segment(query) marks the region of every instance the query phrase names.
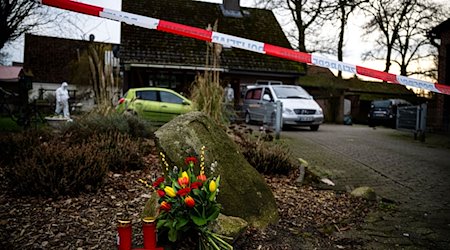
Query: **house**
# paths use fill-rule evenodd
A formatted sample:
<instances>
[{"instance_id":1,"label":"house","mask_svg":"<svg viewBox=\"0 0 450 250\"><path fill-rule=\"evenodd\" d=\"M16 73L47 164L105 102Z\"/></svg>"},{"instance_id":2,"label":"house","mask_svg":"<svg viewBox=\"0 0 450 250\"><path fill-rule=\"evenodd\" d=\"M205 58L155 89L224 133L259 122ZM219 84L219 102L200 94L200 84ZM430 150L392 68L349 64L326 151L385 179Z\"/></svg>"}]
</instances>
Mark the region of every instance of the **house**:
<instances>
[{"instance_id":1,"label":"house","mask_svg":"<svg viewBox=\"0 0 450 250\"><path fill-rule=\"evenodd\" d=\"M124 90L133 87L154 86L169 87L181 92L188 92L191 85L197 73L201 73L212 65L206 65L207 51L208 44L206 42L162 32L129 25L122 23L121 30L121 61L124 67ZM123 11L205 29L209 26L214 26L217 20L217 31L223 33L284 47L291 48L290 44L271 10L240 7L239 0L224 0L223 4L184 0L122 0L122 6ZM235 48L222 48L219 65L215 70L219 70L223 85L230 83L235 91L235 96L240 96L241 87L259 80L270 79L292 84L305 72L303 64Z\"/></svg>"},{"instance_id":2,"label":"house","mask_svg":"<svg viewBox=\"0 0 450 250\"><path fill-rule=\"evenodd\" d=\"M279 80L289 84L299 84L307 89L315 98L324 110L327 121L341 123L344 118L344 99L350 100L352 107L352 116L363 122L367 120L367 115L371 100L379 98L398 98L411 99L415 98L415 94L403 86L353 80L345 81L336 78L329 69L313 66L234 48L223 48L218 69L221 73L222 84L231 83L237 97L241 96L242 87L263 79ZM157 86L173 88L180 92L188 92L196 74L205 70L205 63L207 43L193 39L149 29L132 26L122 23L121 32L121 61L124 66L124 90L132 87ZM271 10L240 7L239 0L223 0L223 4L181 0L139 0L135 1L123 0L122 5L123 11L200 28L211 26L217 21L217 31L223 33L288 48L292 48Z\"/></svg>"},{"instance_id":3,"label":"house","mask_svg":"<svg viewBox=\"0 0 450 250\"><path fill-rule=\"evenodd\" d=\"M1 105L25 105L28 100L28 90L31 89L31 83L33 76L29 71L24 70L22 66L0 66L0 89ZM2 110L0 112L4 111L2 106Z\"/></svg>"},{"instance_id":4,"label":"house","mask_svg":"<svg viewBox=\"0 0 450 250\"><path fill-rule=\"evenodd\" d=\"M76 104L83 108L81 110L88 110L94 106L94 96L91 82L89 61L87 57L87 53L89 46L105 47L109 53L105 53L105 61L109 61L109 63L117 63L113 56L112 49L118 45L108 43L52 37L27 34L25 36L25 45L24 68L32 72L34 76L33 81L32 91L29 95L31 99L36 99L40 100L44 99L48 100L50 105L54 105L54 92L64 81L69 83L69 92L71 105Z\"/></svg>"},{"instance_id":5,"label":"house","mask_svg":"<svg viewBox=\"0 0 450 250\"><path fill-rule=\"evenodd\" d=\"M326 122L331 122L342 123L345 115L350 115L354 123L367 123L367 116L369 112L371 101L379 99L383 99L398 98L407 100L412 103L416 103L420 102L415 93L402 85L396 84L391 84L373 81L364 81L357 78L343 79L336 77L328 69L308 66L307 74L299 79L299 83L311 94L323 109ZM346 101L349 105L348 109L348 114L344 114Z\"/></svg>"},{"instance_id":6,"label":"house","mask_svg":"<svg viewBox=\"0 0 450 250\"><path fill-rule=\"evenodd\" d=\"M450 85L450 18L435 27L429 32L429 36L432 43L434 45L438 48L439 53L438 62L438 83L445 85ZM428 126L438 131L446 132L450 132L450 95L434 94L433 97L428 106L428 118L427 120Z\"/></svg>"}]
</instances>

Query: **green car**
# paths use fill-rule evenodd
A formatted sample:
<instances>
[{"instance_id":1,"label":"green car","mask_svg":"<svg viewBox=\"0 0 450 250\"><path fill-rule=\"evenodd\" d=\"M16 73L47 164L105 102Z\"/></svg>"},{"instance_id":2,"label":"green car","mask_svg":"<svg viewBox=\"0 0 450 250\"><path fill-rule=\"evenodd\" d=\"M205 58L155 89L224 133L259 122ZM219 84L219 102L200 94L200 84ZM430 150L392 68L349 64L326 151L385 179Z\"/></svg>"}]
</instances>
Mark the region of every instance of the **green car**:
<instances>
[{"instance_id":1,"label":"green car","mask_svg":"<svg viewBox=\"0 0 450 250\"><path fill-rule=\"evenodd\" d=\"M126 112L140 117L146 120L158 123L165 123L171 120L175 117L193 110L192 102L183 96L172 90L163 88L149 87L143 88L130 88L119 101L116 110L120 113Z\"/></svg>"}]
</instances>

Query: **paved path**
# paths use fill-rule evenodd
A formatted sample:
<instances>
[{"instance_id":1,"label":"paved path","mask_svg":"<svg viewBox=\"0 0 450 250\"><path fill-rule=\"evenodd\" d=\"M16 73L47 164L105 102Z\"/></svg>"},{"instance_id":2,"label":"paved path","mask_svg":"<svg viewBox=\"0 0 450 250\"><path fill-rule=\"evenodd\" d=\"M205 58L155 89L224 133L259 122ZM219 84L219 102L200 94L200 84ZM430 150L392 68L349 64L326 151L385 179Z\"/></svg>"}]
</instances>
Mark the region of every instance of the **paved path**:
<instances>
[{"instance_id":1,"label":"paved path","mask_svg":"<svg viewBox=\"0 0 450 250\"><path fill-rule=\"evenodd\" d=\"M385 199L395 201L395 206L378 213L371 214L362 229L343 236L362 238L368 242L364 248L371 249L390 249L394 248L403 249L450 249L450 148L415 141L412 134L401 132L391 129L378 127L374 129L364 126L322 125L318 132L314 132L304 129L294 129L282 133L283 137L293 144L292 151L295 156L303 158L311 165L318 168L327 173L336 184L336 188L349 191L358 186L370 186L374 188L378 195Z\"/></svg>"}]
</instances>

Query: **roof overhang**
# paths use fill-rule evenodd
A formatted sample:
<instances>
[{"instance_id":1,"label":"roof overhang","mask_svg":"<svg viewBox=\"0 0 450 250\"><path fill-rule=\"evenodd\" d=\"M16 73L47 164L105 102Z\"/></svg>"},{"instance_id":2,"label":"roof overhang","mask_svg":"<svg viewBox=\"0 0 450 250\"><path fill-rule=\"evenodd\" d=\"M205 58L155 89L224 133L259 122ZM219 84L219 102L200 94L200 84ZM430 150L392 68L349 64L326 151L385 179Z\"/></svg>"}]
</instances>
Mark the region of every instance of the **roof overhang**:
<instances>
[{"instance_id":1,"label":"roof overhang","mask_svg":"<svg viewBox=\"0 0 450 250\"><path fill-rule=\"evenodd\" d=\"M224 68L217 68L207 67L197 66L177 65L167 65L155 64L135 63L130 63L128 64L124 64L125 68L125 69L130 68L146 68L167 69L171 69L192 70L199 70L203 71L206 70L224 72L228 72L228 69Z\"/></svg>"},{"instance_id":2,"label":"roof overhang","mask_svg":"<svg viewBox=\"0 0 450 250\"><path fill-rule=\"evenodd\" d=\"M283 72L265 71L242 69L244 70L236 69L222 68L218 68L199 66L178 65L174 65L168 64L167 65L161 64L157 64L135 63L125 63L124 66L126 71L132 68L142 68L165 69L186 70L203 71L208 70L213 71L224 72L232 74L248 75L261 76L266 76L289 77L298 77L304 75L304 73L298 72Z\"/></svg>"}]
</instances>

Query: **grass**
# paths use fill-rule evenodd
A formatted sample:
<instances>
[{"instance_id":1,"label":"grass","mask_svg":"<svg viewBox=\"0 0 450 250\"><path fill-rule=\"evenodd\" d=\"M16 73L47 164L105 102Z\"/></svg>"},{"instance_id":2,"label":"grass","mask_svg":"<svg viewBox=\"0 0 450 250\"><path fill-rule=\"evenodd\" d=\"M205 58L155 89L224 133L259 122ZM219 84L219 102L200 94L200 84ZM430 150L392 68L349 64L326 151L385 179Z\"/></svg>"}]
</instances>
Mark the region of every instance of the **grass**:
<instances>
[{"instance_id":1,"label":"grass","mask_svg":"<svg viewBox=\"0 0 450 250\"><path fill-rule=\"evenodd\" d=\"M9 117L0 117L0 132L18 132L22 131L22 128L15 122Z\"/></svg>"}]
</instances>

